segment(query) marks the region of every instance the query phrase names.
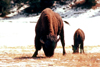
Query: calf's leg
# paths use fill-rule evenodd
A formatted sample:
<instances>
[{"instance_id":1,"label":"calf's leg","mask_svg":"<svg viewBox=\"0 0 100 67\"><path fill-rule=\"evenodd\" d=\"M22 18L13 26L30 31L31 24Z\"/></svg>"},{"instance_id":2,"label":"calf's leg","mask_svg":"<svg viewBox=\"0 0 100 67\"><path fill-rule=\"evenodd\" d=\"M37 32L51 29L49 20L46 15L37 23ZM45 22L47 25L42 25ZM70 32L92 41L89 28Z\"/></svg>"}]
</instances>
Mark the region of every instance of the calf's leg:
<instances>
[{"instance_id":1,"label":"calf's leg","mask_svg":"<svg viewBox=\"0 0 100 67\"><path fill-rule=\"evenodd\" d=\"M84 46L83 41L80 46L80 53L82 53L83 52L84 54Z\"/></svg>"}]
</instances>

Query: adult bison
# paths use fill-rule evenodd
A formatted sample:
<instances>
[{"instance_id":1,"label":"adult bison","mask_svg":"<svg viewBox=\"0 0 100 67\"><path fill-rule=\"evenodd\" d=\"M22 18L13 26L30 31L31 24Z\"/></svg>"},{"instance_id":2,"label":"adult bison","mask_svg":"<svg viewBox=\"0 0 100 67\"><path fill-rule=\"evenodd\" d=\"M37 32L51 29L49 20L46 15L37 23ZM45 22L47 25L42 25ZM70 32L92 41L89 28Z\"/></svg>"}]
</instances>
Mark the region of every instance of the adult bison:
<instances>
[{"instance_id":1,"label":"adult bison","mask_svg":"<svg viewBox=\"0 0 100 67\"><path fill-rule=\"evenodd\" d=\"M53 55L54 54L54 50L56 47L57 43L59 40L60 38L61 40L61 41L63 48L63 54L64 56L66 52L65 51L65 47L64 34L64 30L62 18L61 19L60 15L54 12L49 8L44 9L41 13L41 15L36 25L35 30L36 34L35 39L35 49L36 49L32 57L36 57L38 53L38 50L42 49L40 48L43 47L44 52L47 57L49 57ZM61 35L60 36L57 40L57 35Z\"/></svg>"},{"instance_id":2,"label":"adult bison","mask_svg":"<svg viewBox=\"0 0 100 67\"><path fill-rule=\"evenodd\" d=\"M84 54L84 42L85 36L84 32L80 29L77 29L74 34L74 45L72 45L73 54L74 53L79 53L79 43L80 45L80 53L82 53L82 50Z\"/></svg>"}]
</instances>

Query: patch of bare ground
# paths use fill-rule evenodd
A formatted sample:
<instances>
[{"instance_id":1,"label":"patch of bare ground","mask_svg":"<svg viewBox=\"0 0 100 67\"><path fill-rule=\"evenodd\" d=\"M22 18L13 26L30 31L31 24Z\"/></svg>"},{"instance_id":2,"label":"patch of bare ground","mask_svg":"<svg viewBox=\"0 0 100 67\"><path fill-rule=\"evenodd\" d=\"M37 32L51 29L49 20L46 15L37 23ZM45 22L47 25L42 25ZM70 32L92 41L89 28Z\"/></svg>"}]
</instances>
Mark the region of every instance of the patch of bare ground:
<instances>
[{"instance_id":1,"label":"patch of bare ground","mask_svg":"<svg viewBox=\"0 0 100 67\"><path fill-rule=\"evenodd\" d=\"M99 53L100 46L85 46L85 53L83 54L74 54L73 55L71 46L66 47L66 52L67 54L63 56L62 53L62 47L60 46L57 47L55 51L55 54L51 57L47 57L45 56L43 51L41 50L36 58L32 58L32 56L35 50L34 51L34 46L32 45L28 45L30 46L21 46L13 47L9 47L3 46L5 47L0 47L0 67L5 67L3 66L8 67L56 67L54 66L61 67L91 67L89 66L94 67L100 67L100 51ZM91 51L95 51L95 48L97 52L92 53L94 52Z\"/></svg>"},{"instance_id":2,"label":"patch of bare ground","mask_svg":"<svg viewBox=\"0 0 100 67\"><path fill-rule=\"evenodd\" d=\"M100 7L100 0L96 0L97 4L94 6L92 6L92 9L98 9L96 8Z\"/></svg>"},{"instance_id":3,"label":"patch of bare ground","mask_svg":"<svg viewBox=\"0 0 100 67\"><path fill-rule=\"evenodd\" d=\"M94 6L92 6L92 9L98 9L96 8L100 7L100 3L99 3Z\"/></svg>"}]
</instances>

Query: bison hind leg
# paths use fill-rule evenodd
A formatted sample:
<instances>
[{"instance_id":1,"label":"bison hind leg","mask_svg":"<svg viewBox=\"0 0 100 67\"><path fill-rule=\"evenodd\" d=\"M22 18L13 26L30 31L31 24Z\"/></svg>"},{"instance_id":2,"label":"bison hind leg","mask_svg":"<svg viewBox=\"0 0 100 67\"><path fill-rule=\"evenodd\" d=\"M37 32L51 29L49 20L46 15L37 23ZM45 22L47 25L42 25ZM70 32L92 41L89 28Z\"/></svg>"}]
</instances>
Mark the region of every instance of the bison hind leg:
<instances>
[{"instance_id":1,"label":"bison hind leg","mask_svg":"<svg viewBox=\"0 0 100 67\"><path fill-rule=\"evenodd\" d=\"M64 35L64 31L63 27L60 34L61 40L61 41L63 49L63 55L67 54L66 53L65 48L65 44Z\"/></svg>"}]
</instances>

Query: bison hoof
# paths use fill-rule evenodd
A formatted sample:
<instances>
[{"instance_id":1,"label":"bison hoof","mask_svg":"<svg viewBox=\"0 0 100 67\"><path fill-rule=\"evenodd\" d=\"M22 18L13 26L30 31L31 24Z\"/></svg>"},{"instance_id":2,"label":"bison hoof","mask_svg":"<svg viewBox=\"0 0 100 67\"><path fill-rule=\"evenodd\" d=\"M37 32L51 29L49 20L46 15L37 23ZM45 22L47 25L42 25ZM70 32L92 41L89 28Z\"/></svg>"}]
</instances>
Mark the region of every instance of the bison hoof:
<instances>
[{"instance_id":1,"label":"bison hoof","mask_svg":"<svg viewBox=\"0 0 100 67\"><path fill-rule=\"evenodd\" d=\"M35 53L32 57L34 57L32 58L36 57Z\"/></svg>"},{"instance_id":2,"label":"bison hoof","mask_svg":"<svg viewBox=\"0 0 100 67\"><path fill-rule=\"evenodd\" d=\"M66 55L66 52L64 52L63 55Z\"/></svg>"}]
</instances>

